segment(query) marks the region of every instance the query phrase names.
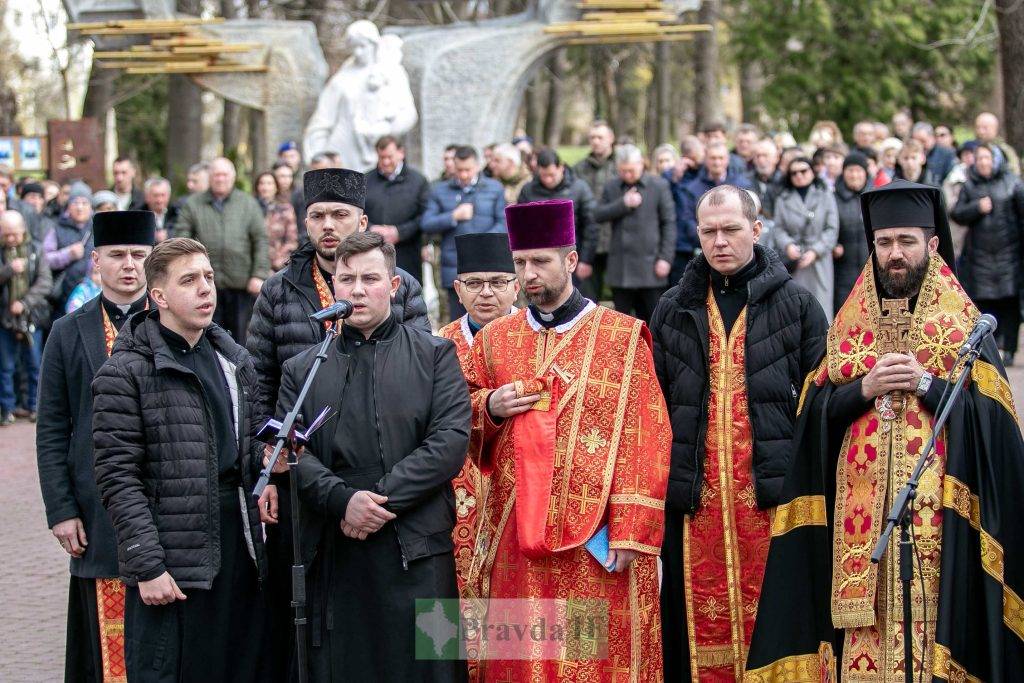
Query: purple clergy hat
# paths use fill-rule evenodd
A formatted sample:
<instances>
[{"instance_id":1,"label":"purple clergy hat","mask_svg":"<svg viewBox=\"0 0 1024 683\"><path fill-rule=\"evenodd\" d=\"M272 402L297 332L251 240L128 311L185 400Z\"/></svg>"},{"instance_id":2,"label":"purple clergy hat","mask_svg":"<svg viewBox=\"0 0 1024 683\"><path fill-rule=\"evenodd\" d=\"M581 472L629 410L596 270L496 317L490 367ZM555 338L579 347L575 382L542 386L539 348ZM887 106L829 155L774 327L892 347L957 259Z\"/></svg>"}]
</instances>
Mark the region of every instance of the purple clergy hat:
<instances>
[{"instance_id":1,"label":"purple clergy hat","mask_svg":"<svg viewBox=\"0 0 1024 683\"><path fill-rule=\"evenodd\" d=\"M559 199L506 206L505 211L510 247L512 251L568 247L576 244L574 221L574 205L571 200Z\"/></svg>"}]
</instances>

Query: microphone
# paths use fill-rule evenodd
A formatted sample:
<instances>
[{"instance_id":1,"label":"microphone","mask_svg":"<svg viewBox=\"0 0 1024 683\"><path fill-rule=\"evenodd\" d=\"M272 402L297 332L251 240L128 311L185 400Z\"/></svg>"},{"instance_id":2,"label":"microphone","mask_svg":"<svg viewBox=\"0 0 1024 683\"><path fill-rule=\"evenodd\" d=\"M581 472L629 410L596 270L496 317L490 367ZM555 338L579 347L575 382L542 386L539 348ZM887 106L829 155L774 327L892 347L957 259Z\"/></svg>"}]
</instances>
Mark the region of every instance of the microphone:
<instances>
[{"instance_id":1,"label":"microphone","mask_svg":"<svg viewBox=\"0 0 1024 683\"><path fill-rule=\"evenodd\" d=\"M975 324L967 339L959 351L958 356L963 356L969 353L976 353L980 350L980 346L986 336L994 332L997 328L997 321L991 314L983 314Z\"/></svg>"},{"instance_id":2,"label":"microphone","mask_svg":"<svg viewBox=\"0 0 1024 683\"><path fill-rule=\"evenodd\" d=\"M335 303L321 310L309 315L309 318L317 322L332 321L347 318L353 314L353 305L350 301L344 300L340 300Z\"/></svg>"}]
</instances>

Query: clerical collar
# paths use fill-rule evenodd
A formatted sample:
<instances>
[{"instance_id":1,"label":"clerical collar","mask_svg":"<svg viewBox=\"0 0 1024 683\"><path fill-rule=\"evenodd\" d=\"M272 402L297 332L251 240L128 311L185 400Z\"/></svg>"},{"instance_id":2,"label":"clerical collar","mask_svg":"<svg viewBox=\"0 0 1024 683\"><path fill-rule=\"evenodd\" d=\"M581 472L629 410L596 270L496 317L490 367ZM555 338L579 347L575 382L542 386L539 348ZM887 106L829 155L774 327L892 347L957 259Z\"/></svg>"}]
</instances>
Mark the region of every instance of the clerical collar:
<instances>
[{"instance_id":1,"label":"clerical collar","mask_svg":"<svg viewBox=\"0 0 1024 683\"><path fill-rule=\"evenodd\" d=\"M363 332L348 324L343 325L342 330L342 337L346 348L353 346L360 346L366 343L376 343L389 334L395 327L396 323L394 314L389 312L388 316L374 330L368 339Z\"/></svg>"},{"instance_id":2,"label":"clerical collar","mask_svg":"<svg viewBox=\"0 0 1024 683\"><path fill-rule=\"evenodd\" d=\"M534 322L540 327L546 329L557 329L574 321L585 311L594 304L582 296L578 289L574 288L568 300L550 313L543 312L533 304L528 305L529 319Z\"/></svg>"},{"instance_id":3,"label":"clerical collar","mask_svg":"<svg viewBox=\"0 0 1024 683\"><path fill-rule=\"evenodd\" d=\"M161 335L167 344L175 354L197 353L204 342L206 329L194 345L190 345L186 339L177 333L160 323L159 327Z\"/></svg>"},{"instance_id":4,"label":"clerical collar","mask_svg":"<svg viewBox=\"0 0 1024 683\"><path fill-rule=\"evenodd\" d=\"M738 271L730 275L724 275L713 269L710 270L710 276L711 282L714 288L723 292L738 289L745 288L750 281L760 273L758 258L754 255L750 262L744 266Z\"/></svg>"},{"instance_id":5,"label":"clerical collar","mask_svg":"<svg viewBox=\"0 0 1024 683\"><path fill-rule=\"evenodd\" d=\"M115 304L101 294L101 303L106 313L108 318L115 327L119 328L132 314L145 309L147 301L147 294L143 293L141 297L130 304Z\"/></svg>"}]
</instances>

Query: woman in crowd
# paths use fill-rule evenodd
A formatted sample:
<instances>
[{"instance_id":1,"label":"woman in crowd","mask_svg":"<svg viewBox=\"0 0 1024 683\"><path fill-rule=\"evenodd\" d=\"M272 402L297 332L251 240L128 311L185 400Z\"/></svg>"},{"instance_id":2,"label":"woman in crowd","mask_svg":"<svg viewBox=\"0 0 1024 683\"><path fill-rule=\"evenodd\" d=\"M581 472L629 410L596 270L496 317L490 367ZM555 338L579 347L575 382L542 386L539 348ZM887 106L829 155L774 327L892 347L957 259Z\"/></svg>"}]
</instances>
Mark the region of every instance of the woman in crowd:
<instances>
[{"instance_id":1,"label":"woman in crowd","mask_svg":"<svg viewBox=\"0 0 1024 683\"><path fill-rule=\"evenodd\" d=\"M277 185L277 193L278 201L283 202L288 202L294 190L294 172L291 166L287 163L283 161L278 161L272 167L272 172Z\"/></svg>"},{"instance_id":2,"label":"woman in crowd","mask_svg":"<svg viewBox=\"0 0 1024 683\"><path fill-rule=\"evenodd\" d=\"M833 309L836 313L846 300L869 255L869 249L866 239L862 214L860 195L868 187L869 167L867 158L864 154L854 151L843 160L841 175L835 184L835 197L839 224L838 243L833 249L835 285Z\"/></svg>"},{"instance_id":3,"label":"woman in crowd","mask_svg":"<svg viewBox=\"0 0 1024 683\"><path fill-rule=\"evenodd\" d=\"M895 178L899 153L903 146L903 142L896 137L890 137L881 142L879 146L879 170L874 179L874 187L880 187L886 185Z\"/></svg>"},{"instance_id":4,"label":"woman in crowd","mask_svg":"<svg viewBox=\"0 0 1024 683\"><path fill-rule=\"evenodd\" d=\"M265 216L269 206L277 201L278 193L278 184L272 172L264 171L257 176L254 185L254 194L260 205Z\"/></svg>"},{"instance_id":5,"label":"woman in crowd","mask_svg":"<svg viewBox=\"0 0 1024 683\"><path fill-rule=\"evenodd\" d=\"M957 202L951 213L953 220L967 228L960 263L960 280L979 309L996 317L998 323L997 338L1003 351L1004 365L1013 365L1017 345L1020 322L1021 252L1021 231L1024 226L1024 189L1019 178L1006 170L1005 165L995 166L992 148L986 144L979 144L974 151L974 165L968 172L967 180L961 188Z\"/></svg>"},{"instance_id":6,"label":"woman in crowd","mask_svg":"<svg viewBox=\"0 0 1024 683\"><path fill-rule=\"evenodd\" d=\"M838 217L835 199L823 182L815 176L811 162L806 156L798 156L789 163L781 192L776 199L773 217L775 221L775 246L793 271L793 279L811 292L819 302L831 322L834 293L834 271L832 257L838 234Z\"/></svg>"}]
</instances>

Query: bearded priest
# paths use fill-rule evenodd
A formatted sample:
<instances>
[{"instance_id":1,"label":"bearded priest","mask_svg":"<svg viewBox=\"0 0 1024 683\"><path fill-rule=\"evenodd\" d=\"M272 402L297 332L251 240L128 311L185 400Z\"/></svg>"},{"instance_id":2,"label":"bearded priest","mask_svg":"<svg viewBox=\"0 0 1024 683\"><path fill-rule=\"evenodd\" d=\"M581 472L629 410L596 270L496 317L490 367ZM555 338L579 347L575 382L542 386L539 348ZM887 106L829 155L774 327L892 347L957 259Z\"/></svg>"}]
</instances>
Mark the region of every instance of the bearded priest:
<instances>
[{"instance_id":1,"label":"bearded priest","mask_svg":"<svg viewBox=\"0 0 1024 683\"><path fill-rule=\"evenodd\" d=\"M912 507L912 537L915 547L911 600L913 661L904 660L903 611L897 532L879 564L869 561L894 499L908 479L932 431L933 420L961 348L980 314L953 272L953 249L940 190L902 180L862 194L862 212L872 255L829 331L824 362L807 377L799 405L794 457L772 525L772 540L745 680L902 682L908 671L927 680L1013 681L1024 669L1024 557L1024 527L1019 522L1019 499L1024 480L1024 449L1011 392L994 343L988 339L946 427L938 434L934 459L924 473Z\"/></svg>"},{"instance_id":2,"label":"bearded priest","mask_svg":"<svg viewBox=\"0 0 1024 683\"><path fill-rule=\"evenodd\" d=\"M529 301L529 308L491 322L477 335L469 381L474 406L472 439L481 438L480 464L492 483L480 511L480 523L468 592L489 600L482 631L485 639L495 625L499 640L511 612L518 628L564 620L572 631L560 643L525 641L518 651L500 650L502 641L484 641L479 651L482 680L653 681L661 679L660 628L656 559L661 546L671 431L654 369L650 334L644 322L587 301L573 285L571 276L578 263L572 201L557 200L506 207L509 238L516 273Z\"/></svg>"}]
</instances>

